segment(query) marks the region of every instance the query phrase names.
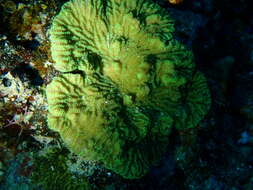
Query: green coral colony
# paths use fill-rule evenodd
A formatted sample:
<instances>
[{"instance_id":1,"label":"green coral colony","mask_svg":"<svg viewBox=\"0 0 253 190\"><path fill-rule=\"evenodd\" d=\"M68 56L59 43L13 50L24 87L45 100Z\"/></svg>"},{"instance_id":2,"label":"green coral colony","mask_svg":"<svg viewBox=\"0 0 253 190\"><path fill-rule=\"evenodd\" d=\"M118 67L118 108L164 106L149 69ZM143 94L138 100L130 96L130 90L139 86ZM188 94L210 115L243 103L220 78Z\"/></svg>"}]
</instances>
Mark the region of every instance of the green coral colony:
<instances>
[{"instance_id":1,"label":"green coral colony","mask_svg":"<svg viewBox=\"0 0 253 190\"><path fill-rule=\"evenodd\" d=\"M54 19L50 30L51 50L56 69L63 73L57 77L47 86L47 97L49 105L48 124L51 129L59 132L64 142L71 151L86 159L99 161L103 163L105 167L119 174L125 178L138 178L146 174L150 166L159 161L169 142L169 136L173 127L178 130L195 127L208 111L210 107L210 95L205 77L195 67L192 52L187 49L173 38L174 28L174 23L168 12L155 3L148 0L72 0L64 4L60 12Z\"/></svg>"}]
</instances>

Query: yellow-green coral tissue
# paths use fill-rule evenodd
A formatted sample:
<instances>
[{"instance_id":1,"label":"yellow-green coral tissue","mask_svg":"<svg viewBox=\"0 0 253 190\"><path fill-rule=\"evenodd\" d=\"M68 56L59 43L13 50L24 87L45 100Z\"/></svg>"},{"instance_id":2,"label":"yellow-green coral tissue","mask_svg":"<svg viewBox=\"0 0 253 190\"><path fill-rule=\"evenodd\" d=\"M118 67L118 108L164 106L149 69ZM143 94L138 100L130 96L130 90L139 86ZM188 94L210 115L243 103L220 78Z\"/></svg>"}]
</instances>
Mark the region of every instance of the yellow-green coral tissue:
<instances>
[{"instance_id":1,"label":"yellow-green coral tissue","mask_svg":"<svg viewBox=\"0 0 253 190\"><path fill-rule=\"evenodd\" d=\"M105 167L126 178L139 178L146 174L151 166L158 162L162 155L166 151L172 127L178 130L195 127L206 114L210 106L210 95L205 78L202 73L196 70L192 53L173 38L174 26L173 21L168 12L149 0L72 0L64 4L60 12L54 19L50 30L51 50L55 68L62 73L49 84L46 92L49 106L48 123L49 127L59 133L66 145L71 151L85 159L100 161Z\"/></svg>"}]
</instances>

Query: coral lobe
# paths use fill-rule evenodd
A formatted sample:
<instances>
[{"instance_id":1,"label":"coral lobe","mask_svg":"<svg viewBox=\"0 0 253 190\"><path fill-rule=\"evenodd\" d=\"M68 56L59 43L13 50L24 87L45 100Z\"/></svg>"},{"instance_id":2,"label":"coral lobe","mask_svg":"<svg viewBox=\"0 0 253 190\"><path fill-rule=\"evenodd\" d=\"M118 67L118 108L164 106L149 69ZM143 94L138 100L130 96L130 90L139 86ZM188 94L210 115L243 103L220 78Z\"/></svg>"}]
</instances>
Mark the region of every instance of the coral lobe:
<instances>
[{"instance_id":1,"label":"coral lobe","mask_svg":"<svg viewBox=\"0 0 253 190\"><path fill-rule=\"evenodd\" d=\"M159 161L169 142L169 136L173 127L178 130L195 127L208 111L210 104L210 96L204 76L199 72L195 70L192 53L173 38L174 26L169 14L155 3L147 0L134 1L130 0L111 0L106 3L102 0L95 1L91 0L73 0L66 3L59 14L55 17L50 32L52 58L56 61L55 68L63 73L52 81L47 88L47 95L49 106L48 123L50 128L59 132L64 141L70 150L86 159L101 161L106 167L126 178L138 178L147 173L149 167ZM76 70L82 71L75 74Z\"/></svg>"}]
</instances>

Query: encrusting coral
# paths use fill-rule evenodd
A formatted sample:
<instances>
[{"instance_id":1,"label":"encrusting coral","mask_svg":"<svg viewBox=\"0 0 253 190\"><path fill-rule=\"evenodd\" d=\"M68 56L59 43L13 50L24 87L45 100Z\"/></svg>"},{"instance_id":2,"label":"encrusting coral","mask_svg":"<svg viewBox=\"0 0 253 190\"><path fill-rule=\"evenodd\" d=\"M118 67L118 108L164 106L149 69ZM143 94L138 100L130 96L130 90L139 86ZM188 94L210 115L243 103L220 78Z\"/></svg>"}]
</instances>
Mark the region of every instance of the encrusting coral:
<instances>
[{"instance_id":1,"label":"encrusting coral","mask_svg":"<svg viewBox=\"0 0 253 190\"><path fill-rule=\"evenodd\" d=\"M53 147L49 147L51 148L47 148L44 154L38 153L34 156L33 161L32 159L33 168L31 176L31 181L39 187L35 189L52 190L92 190L91 186L85 176L80 177L80 176L68 170L68 161L70 162L68 157L68 153L66 150Z\"/></svg>"},{"instance_id":2,"label":"encrusting coral","mask_svg":"<svg viewBox=\"0 0 253 190\"><path fill-rule=\"evenodd\" d=\"M53 21L50 31L51 48L52 56L55 62L55 68L63 73L52 81L47 87L47 97L49 106L48 123L50 128L59 132L65 143L70 150L86 159L101 161L106 167L126 178L138 178L146 174L149 167L159 161L169 142L169 136L173 127L179 130L195 127L208 111L210 106L210 96L205 77L199 72L195 68L192 52L187 49L173 38L174 26L173 20L167 12L156 4L148 0L112 0L108 1L100 0L72 0L64 4L60 12Z\"/></svg>"}]
</instances>

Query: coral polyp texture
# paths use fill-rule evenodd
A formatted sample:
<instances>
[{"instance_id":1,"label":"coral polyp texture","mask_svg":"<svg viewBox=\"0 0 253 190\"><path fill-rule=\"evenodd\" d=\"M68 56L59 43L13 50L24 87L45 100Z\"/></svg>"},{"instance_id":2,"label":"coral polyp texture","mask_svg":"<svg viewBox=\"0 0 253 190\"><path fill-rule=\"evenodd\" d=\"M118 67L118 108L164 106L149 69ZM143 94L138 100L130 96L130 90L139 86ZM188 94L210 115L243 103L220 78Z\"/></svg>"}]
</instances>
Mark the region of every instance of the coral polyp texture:
<instances>
[{"instance_id":1,"label":"coral polyp texture","mask_svg":"<svg viewBox=\"0 0 253 190\"><path fill-rule=\"evenodd\" d=\"M146 174L150 167L159 161L169 142L169 138L172 128L179 130L195 127L209 110L211 100L205 77L195 67L192 52L188 50L181 44L174 39L174 22L169 13L153 2L148 0L73 0L64 4L59 14L54 18L50 32L51 48L52 56L55 62L55 68L63 73L49 84L46 91L49 107L48 124L51 129L59 132L64 142L70 150L85 159L100 161L106 167L126 178L139 178Z\"/></svg>"}]
</instances>

